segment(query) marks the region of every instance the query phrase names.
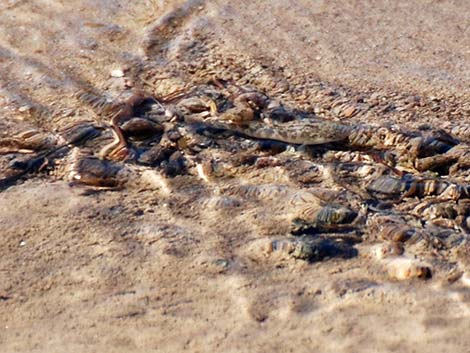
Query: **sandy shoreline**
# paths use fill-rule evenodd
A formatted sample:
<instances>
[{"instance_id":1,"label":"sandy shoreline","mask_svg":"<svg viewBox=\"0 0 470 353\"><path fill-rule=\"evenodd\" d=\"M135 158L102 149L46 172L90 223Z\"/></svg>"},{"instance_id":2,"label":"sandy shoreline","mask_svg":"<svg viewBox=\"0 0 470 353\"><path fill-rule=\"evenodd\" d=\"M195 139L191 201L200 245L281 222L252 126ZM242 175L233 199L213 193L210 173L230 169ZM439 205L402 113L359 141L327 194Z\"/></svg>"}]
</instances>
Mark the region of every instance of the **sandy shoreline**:
<instances>
[{"instance_id":1,"label":"sandy shoreline","mask_svg":"<svg viewBox=\"0 0 470 353\"><path fill-rule=\"evenodd\" d=\"M470 310L470 266L467 228L449 228L447 234L460 236L458 246L421 248L420 240L410 246L412 258L432 267L432 278L398 280L373 252L381 242L370 233L339 232L334 239L355 251L310 262L264 247L274 239L284 239L291 227L288 195L297 203L297 190L317 192L327 184L310 175L293 162L303 151L272 154L256 151L259 162L249 165L250 156L237 159L235 153L252 148L252 142L227 134L218 143L226 148L190 156L197 163L208 155L219 163L222 171L232 161L238 168L230 180L195 173L162 177L164 170L130 163L128 168L141 179L117 190L97 190L80 185L70 185L63 172L69 156L59 166L31 175L0 192L0 347L2 352L182 352L449 352L466 352L470 339L467 333ZM109 126L90 97L92 93L110 102L124 91L139 89L159 97L201 85L216 77L221 81L253 87L291 109L343 124L395 124L407 131L436 131L441 128L468 144L470 134L464 129L470 117L470 3L464 0L442 1L350 1L243 1L231 4L221 1L150 1L72 0L10 0L0 6L0 114L1 139L32 128L55 135L68 125L83 120L92 121L103 129L103 139L83 149L94 153L111 139ZM3 178L18 154L0 154L0 171ZM340 149L331 154L313 151L315 166L321 158L341 158L348 153ZM231 141L241 146L230 150Z\"/></svg>"}]
</instances>

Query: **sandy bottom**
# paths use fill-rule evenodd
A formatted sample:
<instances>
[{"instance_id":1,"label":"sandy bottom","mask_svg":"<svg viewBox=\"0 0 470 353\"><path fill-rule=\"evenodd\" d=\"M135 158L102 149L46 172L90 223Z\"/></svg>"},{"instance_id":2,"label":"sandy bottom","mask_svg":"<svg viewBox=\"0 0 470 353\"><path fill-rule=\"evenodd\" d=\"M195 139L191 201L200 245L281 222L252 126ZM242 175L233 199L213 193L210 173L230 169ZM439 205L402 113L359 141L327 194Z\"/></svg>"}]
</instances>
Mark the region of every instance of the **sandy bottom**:
<instances>
[{"instance_id":1,"label":"sandy bottom","mask_svg":"<svg viewBox=\"0 0 470 353\"><path fill-rule=\"evenodd\" d=\"M396 280L389 274L386 266L370 254L375 243L368 241L354 244L355 256L310 263L295 258L264 254L260 242L283 234L288 225L280 215L271 213L276 204L244 203L235 207L203 200L214 188L186 175L162 180L159 174L148 174L146 186L103 191L72 185L59 176L39 173L0 192L0 351L5 352L395 352L467 352L470 345L470 262L463 253L434 269L432 279ZM159 96L206 81L211 77L252 85L288 105L326 118L354 122L398 123L406 129L425 124L446 129L470 119L470 2L465 0L427 1L305 1L163 1L67 0L6 0L0 4L0 122L2 137L32 127L52 132L72 121L87 119L102 122L99 115L76 99L76 91L92 88L112 96L129 87L138 87ZM364 108L364 97L376 97L377 104ZM2 155L0 166L5 171L12 156ZM110 77L115 69L123 71L124 77ZM420 104L410 106L410 97L419 97ZM450 256L453 251L428 256ZM454 269L463 276L451 277Z\"/></svg>"}]
</instances>

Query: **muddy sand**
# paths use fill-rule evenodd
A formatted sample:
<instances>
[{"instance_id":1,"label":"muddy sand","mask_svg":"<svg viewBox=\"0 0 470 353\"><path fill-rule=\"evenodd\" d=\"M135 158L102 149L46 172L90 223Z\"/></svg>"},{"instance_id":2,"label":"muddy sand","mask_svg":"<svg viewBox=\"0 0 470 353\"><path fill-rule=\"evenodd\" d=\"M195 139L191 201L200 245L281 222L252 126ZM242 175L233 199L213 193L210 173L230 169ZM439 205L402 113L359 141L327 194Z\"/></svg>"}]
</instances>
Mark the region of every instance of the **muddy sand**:
<instances>
[{"instance_id":1,"label":"muddy sand","mask_svg":"<svg viewBox=\"0 0 470 353\"><path fill-rule=\"evenodd\" d=\"M467 148L470 138L470 3L465 0L241 1L3 0L0 5L0 352L465 352L470 345L470 214ZM274 130L299 123L298 136L274 137ZM113 145L113 131L125 130L125 144ZM255 124L270 126L263 132L247 129ZM78 130L88 132L74 139Z\"/></svg>"}]
</instances>

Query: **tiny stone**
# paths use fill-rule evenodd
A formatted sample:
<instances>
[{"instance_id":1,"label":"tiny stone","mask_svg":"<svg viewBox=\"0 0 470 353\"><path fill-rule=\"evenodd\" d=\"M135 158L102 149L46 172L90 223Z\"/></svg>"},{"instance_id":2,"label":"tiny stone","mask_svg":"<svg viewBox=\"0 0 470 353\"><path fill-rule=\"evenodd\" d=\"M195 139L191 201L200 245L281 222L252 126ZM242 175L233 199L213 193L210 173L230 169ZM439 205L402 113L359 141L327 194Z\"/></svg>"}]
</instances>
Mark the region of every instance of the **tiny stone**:
<instances>
[{"instance_id":1,"label":"tiny stone","mask_svg":"<svg viewBox=\"0 0 470 353\"><path fill-rule=\"evenodd\" d=\"M461 281L464 285L469 287L470 285L470 274L467 272L466 272L460 277Z\"/></svg>"},{"instance_id":2,"label":"tiny stone","mask_svg":"<svg viewBox=\"0 0 470 353\"><path fill-rule=\"evenodd\" d=\"M26 245L26 241L22 240L19 244L21 247Z\"/></svg>"},{"instance_id":3,"label":"tiny stone","mask_svg":"<svg viewBox=\"0 0 470 353\"><path fill-rule=\"evenodd\" d=\"M111 77L118 78L120 78L124 76L124 72L120 69L116 69L111 71Z\"/></svg>"},{"instance_id":4,"label":"tiny stone","mask_svg":"<svg viewBox=\"0 0 470 353\"><path fill-rule=\"evenodd\" d=\"M356 112L356 108L354 106L350 106L343 111L343 116L347 118L351 117Z\"/></svg>"}]
</instances>

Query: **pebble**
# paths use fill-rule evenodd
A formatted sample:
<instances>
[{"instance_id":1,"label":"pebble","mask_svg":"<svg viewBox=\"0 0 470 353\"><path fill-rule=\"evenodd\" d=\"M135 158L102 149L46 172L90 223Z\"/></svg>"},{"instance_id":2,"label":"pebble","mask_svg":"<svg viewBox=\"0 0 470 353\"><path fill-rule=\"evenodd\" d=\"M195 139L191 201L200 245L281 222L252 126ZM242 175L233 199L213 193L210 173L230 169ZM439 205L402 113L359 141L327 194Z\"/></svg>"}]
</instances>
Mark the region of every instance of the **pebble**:
<instances>
[{"instance_id":1,"label":"pebble","mask_svg":"<svg viewBox=\"0 0 470 353\"><path fill-rule=\"evenodd\" d=\"M385 243L377 245L372 248L372 254L379 260L383 260L383 259L401 255L404 253L404 249L402 244L398 242L385 242Z\"/></svg>"},{"instance_id":2,"label":"pebble","mask_svg":"<svg viewBox=\"0 0 470 353\"><path fill-rule=\"evenodd\" d=\"M465 286L470 287L470 274L469 272L465 272L461 277L461 281Z\"/></svg>"},{"instance_id":3,"label":"pebble","mask_svg":"<svg viewBox=\"0 0 470 353\"><path fill-rule=\"evenodd\" d=\"M343 117L348 118L352 117L356 112L356 107L354 106L350 106L345 109L344 109L342 113Z\"/></svg>"},{"instance_id":4,"label":"pebble","mask_svg":"<svg viewBox=\"0 0 470 353\"><path fill-rule=\"evenodd\" d=\"M118 78L124 77L124 73L123 70L119 69L115 69L111 71L111 77Z\"/></svg>"},{"instance_id":5,"label":"pebble","mask_svg":"<svg viewBox=\"0 0 470 353\"><path fill-rule=\"evenodd\" d=\"M426 280L432 277L432 271L430 266L419 261L402 257L396 257L387 264L389 276L397 280L408 280L417 278Z\"/></svg>"},{"instance_id":6,"label":"pebble","mask_svg":"<svg viewBox=\"0 0 470 353\"><path fill-rule=\"evenodd\" d=\"M26 112L30 110L30 107L28 106L22 106L17 110L20 112Z\"/></svg>"}]
</instances>

